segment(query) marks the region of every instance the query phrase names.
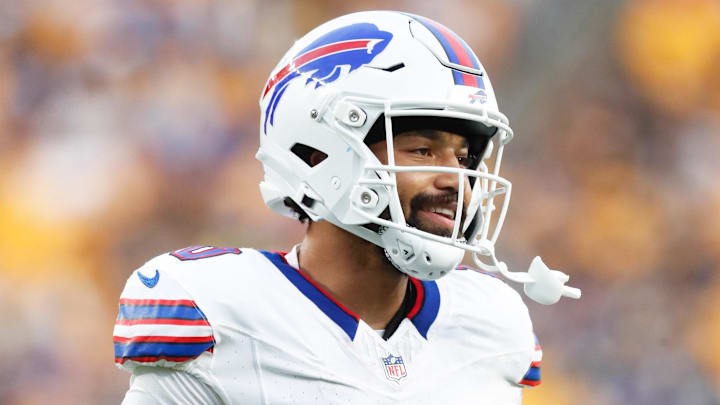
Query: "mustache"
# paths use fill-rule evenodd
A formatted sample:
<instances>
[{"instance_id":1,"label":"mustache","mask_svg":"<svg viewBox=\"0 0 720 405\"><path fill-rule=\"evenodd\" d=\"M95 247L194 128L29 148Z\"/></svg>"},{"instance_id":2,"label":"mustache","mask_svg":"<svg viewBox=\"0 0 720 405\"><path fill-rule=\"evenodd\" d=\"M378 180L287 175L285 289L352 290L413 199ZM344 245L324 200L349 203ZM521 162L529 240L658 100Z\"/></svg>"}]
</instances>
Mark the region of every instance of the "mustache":
<instances>
[{"instance_id":1,"label":"mustache","mask_svg":"<svg viewBox=\"0 0 720 405\"><path fill-rule=\"evenodd\" d=\"M410 202L410 213L407 222L408 225L415 228L433 233L440 236L449 237L451 236L451 231L444 229L437 229L433 230L429 229L424 229L419 219L418 214L419 211L426 210L434 206L440 205L457 204L458 203L458 193L454 192L448 192L450 193L436 194L421 193L413 197ZM463 211L459 220L461 224L464 223L466 216L466 204L463 204Z\"/></svg>"},{"instance_id":2,"label":"mustache","mask_svg":"<svg viewBox=\"0 0 720 405\"><path fill-rule=\"evenodd\" d=\"M458 203L458 193L454 193L450 193L440 194L434 194L422 193L418 194L411 199L410 204L411 211L423 210L424 209L432 206L450 204Z\"/></svg>"},{"instance_id":3,"label":"mustache","mask_svg":"<svg viewBox=\"0 0 720 405\"><path fill-rule=\"evenodd\" d=\"M412 198L410 202L410 216L412 221L416 220L418 211L426 209L433 206L447 204L459 204L460 202L458 199L459 196L457 192L448 192L450 193L438 194L420 193ZM461 224L463 224L467 218L467 210L469 203L463 201L463 207L460 218Z\"/></svg>"},{"instance_id":4,"label":"mustache","mask_svg":"<svg viewBox=\"0 0 720 405\"><path fill-rule=\"evenodd\" d=\"M418 212L425 209L436 205L453 204L458 203L458 192L448 192L450 193L438 194L421 193L414 196L410 201L410 207L406 221L408 225L419 229ZM379 216L380 218L390 220L391 218L389 207L388 206ZM467 204L463 204L463 211L461 214L461 223L464 223L467 217ZM377 225L368 224L367 227L373 229ZM443 236L450 236L449 232L447 235L440 235Z\"/></svg>"}]
</instances>

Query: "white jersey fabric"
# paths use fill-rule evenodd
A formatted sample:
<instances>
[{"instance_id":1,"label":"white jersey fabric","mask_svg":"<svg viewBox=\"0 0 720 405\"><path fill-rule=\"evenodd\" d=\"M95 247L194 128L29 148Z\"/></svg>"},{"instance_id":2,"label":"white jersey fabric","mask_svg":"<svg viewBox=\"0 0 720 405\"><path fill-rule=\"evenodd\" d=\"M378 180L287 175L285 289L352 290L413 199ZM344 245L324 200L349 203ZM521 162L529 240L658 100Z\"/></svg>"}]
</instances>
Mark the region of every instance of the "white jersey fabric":
<instances>
[{"instance_id":1,"label":"white jersey fabric","mask_svg":"<svg viewBox=\"0 0 720 405\"><path fill-rule=\"evenodd\" d=\"M125 404L149 403L164 398L169 403L193 403L192 398L204 398L201 403L247 404L486 404L520 404L522 387L539 384L541 351L534 336L527 309L518 294L498 278L461 267L436 282L411 279L418 293L413 308L388 341L326 293L298 269L296 249L287 254L235 248L192 247L155 257L131 275L122 294L114 334L116 365L134 373Z\"/></svg>"}]
</instances>

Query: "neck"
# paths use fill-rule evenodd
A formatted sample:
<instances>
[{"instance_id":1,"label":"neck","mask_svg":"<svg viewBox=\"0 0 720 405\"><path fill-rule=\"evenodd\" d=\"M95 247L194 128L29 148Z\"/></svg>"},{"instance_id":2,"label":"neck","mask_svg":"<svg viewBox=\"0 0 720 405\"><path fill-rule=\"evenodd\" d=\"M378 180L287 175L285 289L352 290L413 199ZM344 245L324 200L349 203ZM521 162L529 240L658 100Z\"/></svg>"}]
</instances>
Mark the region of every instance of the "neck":
<instances>
[{"instance_id":1,"label":"neck","mask_svg":"<svg viewBox=\"0 0 720 405\"><path fill-rule=\"evenodd\" d=\"M381 248L325 221L314 223L310 226L298 252L300 268L336 300L356 314L374 329L383 329L399 309L405 296L408 281L408 277L394 268L387 260Z\"/></svg>"}]
</instances>

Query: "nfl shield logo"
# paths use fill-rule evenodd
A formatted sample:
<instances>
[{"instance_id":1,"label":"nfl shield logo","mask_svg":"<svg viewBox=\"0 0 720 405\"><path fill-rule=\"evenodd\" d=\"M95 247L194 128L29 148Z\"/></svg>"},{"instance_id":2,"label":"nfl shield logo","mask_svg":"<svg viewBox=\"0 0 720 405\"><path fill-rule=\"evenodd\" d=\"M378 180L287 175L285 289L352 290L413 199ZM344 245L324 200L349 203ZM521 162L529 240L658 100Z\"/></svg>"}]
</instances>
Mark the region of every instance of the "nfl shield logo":
<instances>
[{"instance_id":1,"label":"nfl shield logo","mask_svg":"<svg viewBox=\"0 0 720 405\"><path fill-rule=\"evenodd\" d=\"M399 382L403 378L407 376L407 374L404 362L402 356L395 356L389 353L389 356L381 358L386 376L388 379Z\"/></svg>"}]
</instances>

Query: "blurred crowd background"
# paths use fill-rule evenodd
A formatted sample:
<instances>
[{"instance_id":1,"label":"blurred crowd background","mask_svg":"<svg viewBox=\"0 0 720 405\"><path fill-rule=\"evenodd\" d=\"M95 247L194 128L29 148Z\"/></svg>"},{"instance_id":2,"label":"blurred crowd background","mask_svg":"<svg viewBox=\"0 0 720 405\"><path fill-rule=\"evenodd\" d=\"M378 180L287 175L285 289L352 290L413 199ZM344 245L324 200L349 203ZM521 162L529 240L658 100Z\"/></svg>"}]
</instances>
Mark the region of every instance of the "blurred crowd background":
<instances>
[{"instance_id":1,"label":"blurred crowd background","mask_svg":"<svg viewBox=\"0 0 720 405\"><path fill-rule=\"evenodd\" d=\"M537 253L552 267L571 274L571 285L583 288L583 299L546 307L528 302L544 351L543 384L527 393L525 404L720 404L720 53L720 3L716 0L487 0L407 1L153 0L3 0L0 9L0 404L119 404L128 385L128 375L114 367L111 338L118 296L130 272L157 254L195 244L286 249L301 238L304 228L297 222L274 215L263 204L257 187L262 171L254 156L259 139L257 99L269 73L293 40L325 20L359 9L399 9L425 15L449 26L472 46L491 75L502 110L508 115L517 136L506 150L502 174L513 182L513 202L497 249L513 270L524 270Z\"/></svg>"}]
</instances>

